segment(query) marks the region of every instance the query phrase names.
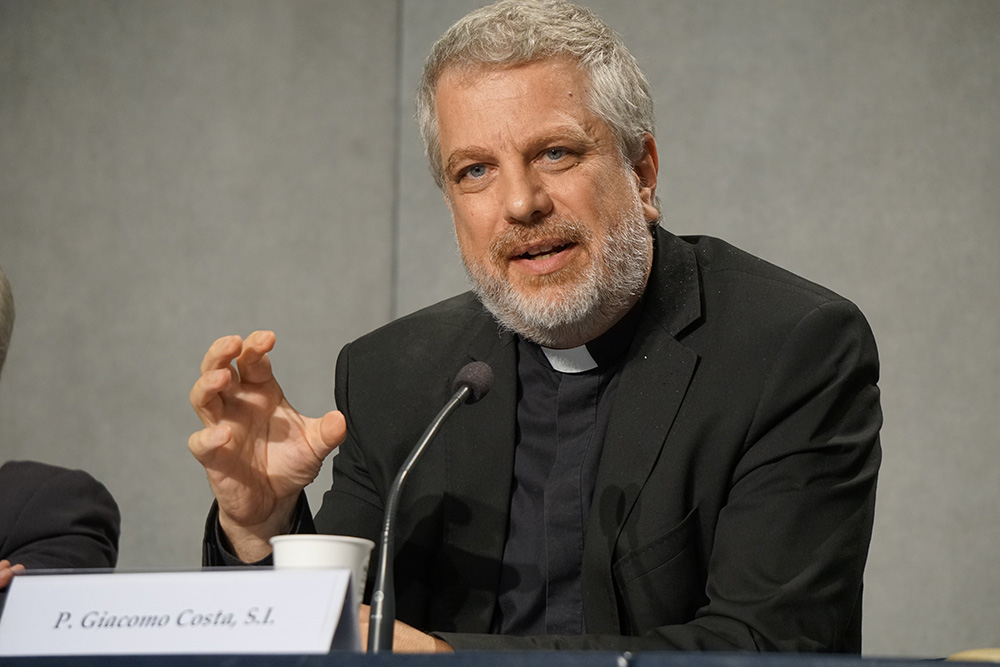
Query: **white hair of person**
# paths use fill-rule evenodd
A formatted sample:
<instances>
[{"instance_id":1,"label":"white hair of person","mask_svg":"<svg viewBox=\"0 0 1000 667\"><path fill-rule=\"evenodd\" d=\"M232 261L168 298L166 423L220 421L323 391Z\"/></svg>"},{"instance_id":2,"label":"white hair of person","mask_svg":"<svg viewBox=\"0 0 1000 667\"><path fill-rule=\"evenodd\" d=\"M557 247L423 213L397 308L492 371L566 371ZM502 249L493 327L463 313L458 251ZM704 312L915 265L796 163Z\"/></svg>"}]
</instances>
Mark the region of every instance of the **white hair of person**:
<instances>
[{"instance_id":1,"label":"white hair of person","mask_svg":"<svg viewBox=\"0 0 1000 667\"><path fill-rule=\"evenodd\" d=\"M11 339L15 315L13 297L10 285L8 280L2 269L0 269L0 373L4 364Z\"/></svg>"},{"instance_id":2,"label":"white hair of person","mask_svg":"<svg viewBox=\"0 0 1000 667\"><path fill-rule=\"evenodd\" d=\"M435 91L438 80L444 71L452 68L474 72L478 69L510 67L551 59L567 58L575 62L588 75L591 85L586 102L590 110L609 126L624 161L631 166L644 155L644 136L654 134L654 111L648 83L637 62L618 35L590 10L562 0L501 0L467 15L454 24L434 45L427 59L417 94L416 115L433 176L439 188L444 188L444 173L440 150L435 104Z\"/></svg>"}]
</instances>

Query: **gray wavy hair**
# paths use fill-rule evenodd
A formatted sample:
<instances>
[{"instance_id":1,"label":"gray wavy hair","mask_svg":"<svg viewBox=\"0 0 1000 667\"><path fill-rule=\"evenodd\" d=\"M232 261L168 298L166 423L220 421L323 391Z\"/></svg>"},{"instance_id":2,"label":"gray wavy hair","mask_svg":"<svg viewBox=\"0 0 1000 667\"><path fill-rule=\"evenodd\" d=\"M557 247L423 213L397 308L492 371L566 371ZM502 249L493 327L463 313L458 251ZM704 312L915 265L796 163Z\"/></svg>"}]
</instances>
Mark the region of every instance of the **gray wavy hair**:
<instances>
[{"instance_id":1,"label":"gray wavy hair","mask_svg":"<svg viewBox=\"0 0 1000 667\"><path fill-rule=\"evenodd\" d=\"M624 160L630 165L642 157L644 135L654 133L654 113L648 83L638 64L618 35L590 10L562 0L502 0L472 12L454 24L434 45L427 59L417 93L416 115L433 176L438 187L443 189L444 178L435 108L435 88L442 73L449 68L469 69L511 66L566 56L575 61L588 75L592 85L587 102L590 110L609 126Z\"/></svg>"},{"instance_id":2,"label":"gray wavy hair","mask_svg":"<svg viewBox=\"0 0 1000 667\"><path fill-rule=\"evenodd\" d=\"M0 269L0 371L1 373L5 361L11 338L15 314L13 298L10 285L2 269Z\"/></svg>"}]
</instances>

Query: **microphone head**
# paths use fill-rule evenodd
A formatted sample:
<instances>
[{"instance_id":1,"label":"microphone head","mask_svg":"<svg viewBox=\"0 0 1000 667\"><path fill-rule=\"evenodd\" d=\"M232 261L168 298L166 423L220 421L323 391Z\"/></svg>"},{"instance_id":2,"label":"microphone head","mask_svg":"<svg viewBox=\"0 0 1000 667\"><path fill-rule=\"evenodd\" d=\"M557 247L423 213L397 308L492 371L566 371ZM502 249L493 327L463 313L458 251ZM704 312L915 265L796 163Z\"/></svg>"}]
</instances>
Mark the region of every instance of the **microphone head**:
<instances>
[{"instance_id":1,"label":"microphone head","mask_svg":"<svg viewBox=\"0 0 1000 667\"><path fill-rule=\"evenodd\" d=\"M488 393L493 383L494 375L490 366L484 362L477 361L466 364L457 374L453 383L453 391L457 392L461 387L466 386L471 390L466 400L466 403L475 403Z\"/></svg>"}]
</instances>

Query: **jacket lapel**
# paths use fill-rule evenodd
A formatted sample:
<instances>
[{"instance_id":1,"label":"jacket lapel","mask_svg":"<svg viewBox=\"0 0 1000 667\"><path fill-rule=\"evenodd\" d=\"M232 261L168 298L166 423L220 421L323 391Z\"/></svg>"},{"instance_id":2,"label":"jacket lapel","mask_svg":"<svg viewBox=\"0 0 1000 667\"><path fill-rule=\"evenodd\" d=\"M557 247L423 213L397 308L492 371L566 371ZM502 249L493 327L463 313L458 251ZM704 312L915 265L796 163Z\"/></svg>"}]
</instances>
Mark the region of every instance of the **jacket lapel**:
<instances>
[{"instance_id":1,"label":"jacket lapel","mask_svg":"<svg viewBox=\"0 0 1000 667\"><path fill-rule=\"evenodd\" d=\"M517 391L516 346L511 333L498 334L498 324L486 313L472 327L468 361L486 361L495 373L491 391L477 403L464 406L452 415L446 447L446 485L444 497L444 555L450 570L440 583L444 597L440 604L459 632L489 632L500 578L500 567L506 535L513 473Z\"/></svg>"},{"instance_id":2,"label":"jacket lapel","mask_svg":"<svg viewBox=\"0 0 1000 667\"><path fill-rule=\"evenodd\" d=\"M648 475L659 456L697 364L697 354L676 340L676 335L701 316L700 286L694 253L685 243L658 228L653 268L644 298L643 311L615 397L598 471L592 507L585 533L583 572L584 611L588 633L620 633L620 623L612 573L612 560L615 546L623 524L634 506Z\"/></svg>"}]
</instances>

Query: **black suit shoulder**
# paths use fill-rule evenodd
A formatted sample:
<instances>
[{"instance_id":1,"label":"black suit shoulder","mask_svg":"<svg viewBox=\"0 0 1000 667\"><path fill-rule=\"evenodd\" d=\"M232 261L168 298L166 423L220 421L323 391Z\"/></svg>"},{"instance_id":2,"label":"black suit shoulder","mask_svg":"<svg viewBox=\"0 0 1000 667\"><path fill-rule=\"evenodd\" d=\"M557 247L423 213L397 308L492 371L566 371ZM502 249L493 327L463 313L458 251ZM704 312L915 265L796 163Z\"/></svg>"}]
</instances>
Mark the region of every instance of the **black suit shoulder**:
<instances>
[{"instance_id":1,"label":"black suit shoulder","mask_svg":"<svg viewBox=\"0 0 1000 667\"><path fill-rule=\"evenodd\" d=\"M759 360L772 358L796 330L806 326L818 326L829 334L854 340L877 358L873 333L865 316L852 301L827 288L739 249L722 240L704 236L681 238L691 250L696 263L700 284L700 315L695 326L688 328L678 339L705 355L742 354L754 349ZM742 364L752 363L751 359L743 357ZM812 335L817 341L823 336Z\"/></svg>"},{"instance_id":2,"label":"black suit shoulder","mask_svg":"<svg viewBox=\"0 0 1000 667\"><path fill-rule=\"evenodd\" d=\"M338 357L336 379L336 396L338 405L343 409L351 405L356 409L369 403L390 400L395 396L407 398L407 410L422 415L418 421L429 419L450 395L452 381L461 367L473 360L492 362L513 339L513 335L504 330L470 291L422 309L391 322L365 335L345 346Z\"/></svg>"},{"instance_id":3,"label":"black suit shoulder","mask_svg":"<svg viewBox=\"0 0 1000 667\"><path fill-rule=\"evenodd\" d=\"M391 366L394 361L411 366L425 362L439 364L445 351L469 344L470 337L486 327L493 329L499 338L501 334L500 328L472 292L467 292L424 308L397 319L355 340L347 348L356 359L363 360L373 359L379 364Z\"/></svg>"},{"instance_id":4,"label":"black suit shoulder","mask_svg":"<svg viewBox=\"0 0 1000 667\"><path fill-rule=\"evenodd\" d=\"M707 236L685 236L680 238L692 248L706 290L723 286L737 294L758 293L763 298L781 296L800 299L805 304L817 305L822 302L844 300L840 295L825 287L749 253L720 239Z\"/></svg>"},{"instance_id":5,"label":"black suit shoulder","mask_svg":"<svg viewBox=\"0 0 1000 667\"><path fill-rule=\"evenodd\" d=\"M0 557L30 568L88 568L111 567L117 563L120 524L120 513L116 502L107 488L88 473L33 461L10 461L0 467Z\"/></svg>"}]
</instances>

